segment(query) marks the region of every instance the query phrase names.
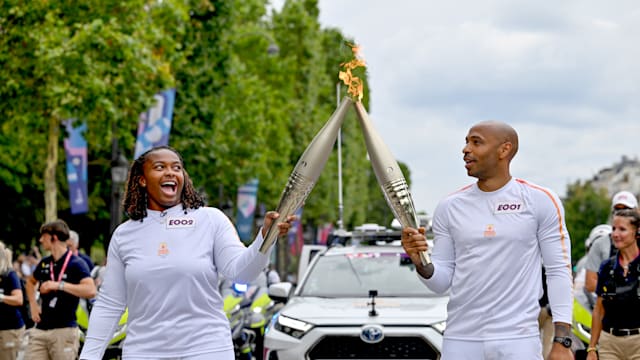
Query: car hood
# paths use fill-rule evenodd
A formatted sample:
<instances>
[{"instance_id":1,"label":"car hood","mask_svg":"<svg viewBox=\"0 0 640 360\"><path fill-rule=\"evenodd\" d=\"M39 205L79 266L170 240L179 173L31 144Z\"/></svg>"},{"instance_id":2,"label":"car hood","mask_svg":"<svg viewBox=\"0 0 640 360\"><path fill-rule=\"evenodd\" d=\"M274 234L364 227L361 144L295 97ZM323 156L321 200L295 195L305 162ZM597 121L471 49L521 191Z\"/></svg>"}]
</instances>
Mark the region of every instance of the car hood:
<instances>
[{"instance_id":1,"label":"car hood","mask_svg":"<svg viewBox=\"0 0 640 360\"><path fill-rule=\"evenodd\" d=\"M446 307L449 297L401 298L375 298L375 305L377 316L369 316L371 308L371 298L328 298L306 297L293 297L280 312L282 315L318 325L329 325L333 324L346 325L360 325L367 322L374 322L385 325L426 325L446 321Z\"/></svg>"}]
</instances>

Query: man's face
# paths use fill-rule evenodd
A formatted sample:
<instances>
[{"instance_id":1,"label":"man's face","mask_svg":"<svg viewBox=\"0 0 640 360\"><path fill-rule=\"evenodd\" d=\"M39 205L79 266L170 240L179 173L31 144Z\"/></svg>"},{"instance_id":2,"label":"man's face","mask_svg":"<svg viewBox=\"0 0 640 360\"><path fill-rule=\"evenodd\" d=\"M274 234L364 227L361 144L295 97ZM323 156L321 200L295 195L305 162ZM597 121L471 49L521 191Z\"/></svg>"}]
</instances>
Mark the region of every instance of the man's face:
<instances>
[{"instance_id":1,"label":"man's face","mask_svg":"<svg viewBox=\"0 0 640 360\"><path fill-rule=\"evenodd\" d=\"M52 244L54 240L52 235L48 233L42 233L39 239L39 241L42 245L44 249L50 251L52 248Z\"/></svg>"},{"instance_id":2,"label":"man's face","mask_svg":"<svg viewBox=\"0 0 640 360\"><path fill-rule=\"evenodd\" d=\"M499 151L500 144L495 136L487 126L474 126L469 131L465 139L466 143L462 151L464 156L465 167L469 176L475 177L481 180L492 177L498 171Z\"/></svg>"}]
</instances>

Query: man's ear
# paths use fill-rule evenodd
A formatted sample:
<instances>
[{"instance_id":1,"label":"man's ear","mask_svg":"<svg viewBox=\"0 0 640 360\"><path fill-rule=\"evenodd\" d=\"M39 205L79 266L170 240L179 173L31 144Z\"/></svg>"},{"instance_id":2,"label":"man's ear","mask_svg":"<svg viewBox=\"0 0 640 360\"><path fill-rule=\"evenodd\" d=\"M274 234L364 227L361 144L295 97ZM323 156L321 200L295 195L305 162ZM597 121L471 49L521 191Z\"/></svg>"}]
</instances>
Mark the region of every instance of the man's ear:
<instances>
[{"instance_id":1,"label":"man's ear","mask_svg":"<svg viewBox=\"0 0 640 360\"><path fill-rule=\"evenodd\" d=\"M500 145L500 158L502 159L506 158L510 158L513 148L513 144L510 142L505 142Z\"/></svg>"}]
</instances>

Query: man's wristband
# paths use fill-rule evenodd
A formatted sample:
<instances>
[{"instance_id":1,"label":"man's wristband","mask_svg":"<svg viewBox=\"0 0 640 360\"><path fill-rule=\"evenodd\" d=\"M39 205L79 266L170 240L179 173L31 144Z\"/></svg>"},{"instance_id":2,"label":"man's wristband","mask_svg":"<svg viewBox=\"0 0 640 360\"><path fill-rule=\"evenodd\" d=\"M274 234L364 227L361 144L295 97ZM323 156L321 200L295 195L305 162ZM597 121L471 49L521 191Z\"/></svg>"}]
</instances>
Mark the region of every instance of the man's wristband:
<instances>
[{"instance_id":1,"label":"man's wristband","mask_svg":"<svg viewBox=\"0 0 640 360\"><path fill-rule=\"evenodd\" d=\"M592 352L597 352L597 348L595 347L588 347L586 350L587 353Z\"/></svg>"},{"instance_id":2,"label":"man's wristband","mask_svg":"<svg viewBox=\"0 0 640 360\"><path fill-rule=\"evenodd\" d=\"M60 281L59 283L58 290L60 291L64 291L64 281Z\"/></svg>"},{"instance_id":3,"label":"man's wristband","mask_svg":"<svg viewBox=\"0 0 640 360\"><path fill-rule=\"evenodd\" d=\"M5 294L4 296L4 294L0 294L0 303L3 303L4 301Z\"/></svg>"}]
</instances>

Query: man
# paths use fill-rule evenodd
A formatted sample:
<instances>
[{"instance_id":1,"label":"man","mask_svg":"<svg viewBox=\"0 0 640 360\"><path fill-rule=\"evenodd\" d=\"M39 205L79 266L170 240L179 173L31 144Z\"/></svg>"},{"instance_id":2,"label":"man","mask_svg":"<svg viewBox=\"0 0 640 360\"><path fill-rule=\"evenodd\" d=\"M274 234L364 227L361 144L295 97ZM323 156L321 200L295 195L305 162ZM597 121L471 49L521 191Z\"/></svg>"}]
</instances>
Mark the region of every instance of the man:
<instances>
[{"instance_id":1,"label":"man","mask_svg":"<svg viewBox=\"0 0 640 360\"><path fill-rule=\"evenodd\" d=\"M611 257L614 250L611 241L610 236L600 237L594 240L588 252L587 259L584 266L586 270L585 283L585 288L589 293L594 293L596 288L599 268L603 261ZM616 210L631 209L637 209L638 203L636 196L628 191L619 191L612 197L611 210L612 215Z\"/></svg>"},{"instance_id":2,"label":"man","mask_svg":"<svg viewBox=\"0 0 640 360\"><path fill-rule=\"evenodd\" d=\"M477 178L477 183L465 187L441 201L435 210L433 219L434 247L432 255L432 266L421 265L419 252L429 249L422 229L404 228L402 238L403 247L415 265L421 279L431 290L441 294L449 289L448 315L441 360L478 360L491 359L514 360L542 360L542 349L538 329L539 299L542 295L541 270L544 262L549 301L553 314L555 338L548 359L558 360L573 359L571 348L572 286L571 274L570 241L564 219L564 210L558 196L550 190L510 176L510 163L518 149L518 135L512 127L502 122L487 121L476 124L469 130L463 152L467 175Z\"/></svg>"},{"instance_id":3,"label":"man","mask_svg":"<svg viewBox=\"0 0 640 360\"><path fill-rule=\"evenodd\" d=\"M65 241L69 238L69 228L62 219L43 224L40 229L40 243L51 255L43 258L37 266L32 275L27 278L25 287L31 310L31 316L36 325L31 331L27 351L25 358L30 360L51 359L76 359L78 354L79 340L75 313L78 306L79 298L93 298L97 292L86 263L69 250ZM41 304L36 301L36 290L39 283L39 288Z\"/></svg>"},{"instance_id":4,"label":"man","mask_svg":"<svg viewBox=\"0 0 640 360\"><path fill-rule=\"evenodd\" d=\"M79 257L86 262L90 272L94 268L94 264L90 257L83 253L79 252L79 236L77 232L73 230L69 230L69 238L66 242L67 246L71 250L73 254Z\"/></svg>"}]
</instances>

